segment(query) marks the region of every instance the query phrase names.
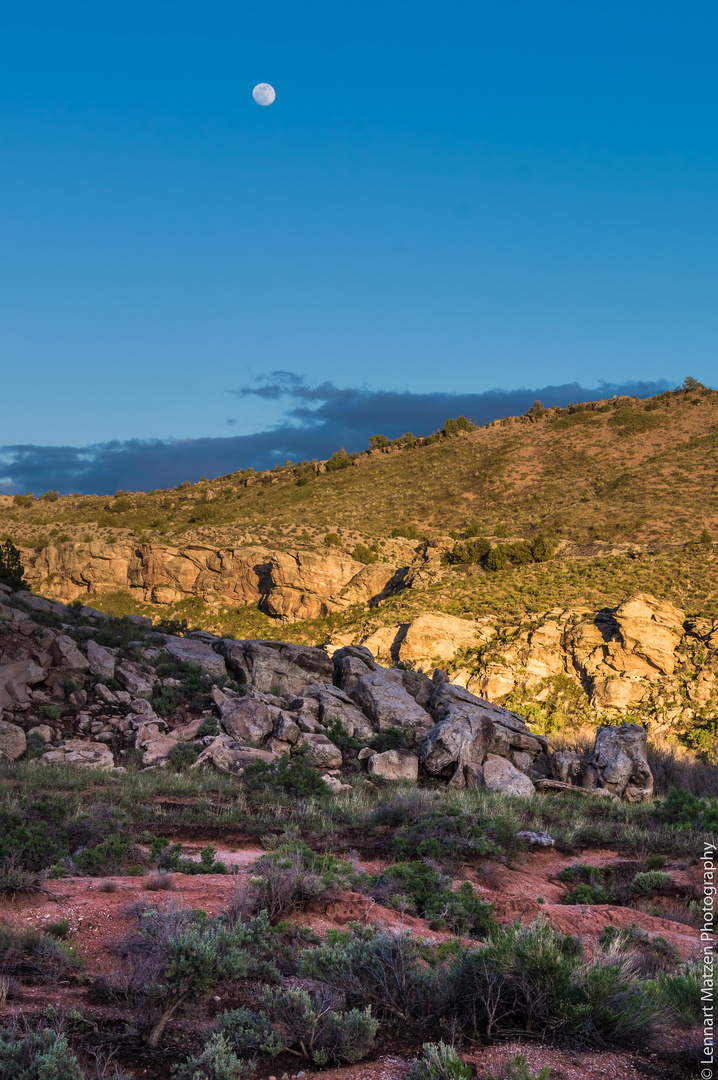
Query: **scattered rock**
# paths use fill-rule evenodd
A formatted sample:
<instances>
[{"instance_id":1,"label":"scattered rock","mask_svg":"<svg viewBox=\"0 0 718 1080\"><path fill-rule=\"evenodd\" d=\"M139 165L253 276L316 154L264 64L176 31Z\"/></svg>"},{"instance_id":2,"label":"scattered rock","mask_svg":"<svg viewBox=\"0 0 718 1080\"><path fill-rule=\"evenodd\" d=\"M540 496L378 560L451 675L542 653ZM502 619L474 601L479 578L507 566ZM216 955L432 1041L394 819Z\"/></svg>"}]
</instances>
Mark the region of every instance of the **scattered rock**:
<instances>
[{"instance_id":1,"label":"scattered rock","mask_svg":"<svg viewBox=\"0 0 718 1080\"><path fill-rule=\"evenodd\" d=\"M342 751L323 734L302 733L294 749L303 753L306 764L312 767L330 769L341 768L343 761Z\"/></svg>"},{"instance_id":2,"label":"scattered rock","mask_svg":"<svg viewBox=\"0 0 718 1080\"><path fill-rule=\"evenodd\" d=\"M418 779L419 759L409 751L392 749L381 753L375 753L367 759L367 770L369 774L380 776L390 780L402 780L414 782Z\"/></svg>"},{"instance_id":3,"label":"scattered rock","mask_svg":"<svg viewBox=\"0 0 718 1080\"><path fill-rule=\"evenodd\" d=\"M0 718L0 755L3 759L13 761L18 759L25 753L27 744L25 732L20 727Z\"/></svg>"},{"instance_id":4,"label":"scattered rock","mask_svg":"<svg viewBox=\"0 0 718 1080\"><path fill-rule=\"evenodd\" d=\"M79 740L68 740L62 747L46 752L38 761L45 764L68 765L105 770L114 769L114 758L111 749L103 743Z\"/></svg>"},{"instance_id":5,"label":"scattered rock","mask_svg":"<svg viewBox=\"0 0 718 1080\"><path fill-rule=\"evenodd\" d=\"M530 796L534 794L534 786L530 779L522 773L508 760L491 754L483 766L484 780L487 788L496 791L501 791L508 794L523 796Z\"/></svg>"}]
</instances>

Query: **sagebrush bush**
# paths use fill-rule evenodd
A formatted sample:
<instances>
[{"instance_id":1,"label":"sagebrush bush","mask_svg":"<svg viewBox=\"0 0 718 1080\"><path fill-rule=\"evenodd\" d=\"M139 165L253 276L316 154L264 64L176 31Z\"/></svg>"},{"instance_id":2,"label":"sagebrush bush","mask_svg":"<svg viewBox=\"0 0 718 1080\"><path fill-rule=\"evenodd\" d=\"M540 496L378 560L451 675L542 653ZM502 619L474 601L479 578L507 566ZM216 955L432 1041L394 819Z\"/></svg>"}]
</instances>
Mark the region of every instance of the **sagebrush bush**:
<instances>
[{"instance_id":1,"label":"sagebrush bush","mask_svg":"<svg viewBox=\"0 0 718 1080\"><path fill-rule=\"evenodd\" d=\"M252 915L265 910L271 922L275 922L283 916L316 901L336 899L344 892L358 886L362 877L351 864L331 855L315 853L301 841L297 840L279 846L276 850L261 857L254 864L255 875L246 886L240 890L234 901L235 909Z\"/></svg>"},{"instance_id":2,"label":"sagebrush bush","mask_svg":"<svg viewBox=\"0 0 718 1080\"><path fill-rule=\"evenodd\" d=\"M379 1022L372 1017L371 1008L344 1010L345 1001L343 995L328 987L317 987L308 991L293 988L266 990L261 999L262 1011L272 1023L273 1033L270 1042L263 1044L272 1054L288 1049L319 1065L330 1063L351 1063L361 1060L372 1049Z\"/></svg>"},{"instance_id":3,"label":"sagebrush bush","mask_svg":"<svg viewBox=\"0 0 718 1080\"><path fill-rule=\"evenodd\" d=\"M551 1072L550 1066L544 1066L539 1073L534 1076L529 1070L530 1068L527 1060L524 1055L518 1055L504 1065L499 1073L492 1073L487 1074L485 1080L549 1080Z\"/></svg>"},{"instance_id":4,"label":"sagebrush bush","mask_svg":"<svg viewBox=\"0 0 718 1080\"><path fill-rule=\"evenodd\" d=\"M702 980L702 970L701 965L695 962L689 962L679 967L677 971L660 975L659 984L664 997L669 1007L684 1025L688 1026L699 1023L703 1017Z\"/></svg>"},{"instance_id":5,"label":"sagebrush bush","mask_svg":"<svg viewBox=\"0 0 718 1080\"><path fill-rule=\"evenodd\" d=\"M240 1059L222 1035L214 1033L209 1039L200 1053L173 1067L172 1076L177 1080L251 1080L256 1068L255 1062Z\"/></svg>"},{"instance_id":6,"label":"sagebrush bush","mask_svg":"<svg viewBox=\"0 0 718 1080\"><path fill-rule=\"evenodd\" d=\"M470 882L464 882L456 892L452 891L450 878L444 877L436 867L424 859L411 862L392 864L377 877L371 895L380 902L428 919L433 930L447 927L455 933L483 938L493 927L492 905L482 901L476 896Z\"/></svg>"},{"instance_id":7,"label":"sagebrush bush","mask_svg":"<svg viewBox=\"0 0 718 1080\"><path fill-rule=\"evenodd\" d=\"M423 1052L422 1056L413 1061L406 1075L408 1080L471 1080L473 1073L471 1066L463 1063L459 1057L454 1047L441 1041L437 1044L425 1043L422 1048Z\"/></svg>"},{"instance_id":8,"label":"sagebrush bush","mask_svg":"<svg viewBox=\"0 0 718 1080\"><path fill-rule=\"evenodd\" d=\"M655 870L635 874L631 884L631 890L635 895L642 896L649 896L671 886L672 882L670 876L664 872Z\"/></svg>"},{"instance_id":9,"label":"sagebrush bush","mask_svg":"<svg viewBox=\"0 0 718 1080\"><path fill-rule=\"evenodd\" d=\"M85 1074L69 1046L65 1035L49 1027L41 1027L35 1030L14 1026L0 1028L0 1076L5 1080L85 1080Z\"/></svg>"}]
</instances>

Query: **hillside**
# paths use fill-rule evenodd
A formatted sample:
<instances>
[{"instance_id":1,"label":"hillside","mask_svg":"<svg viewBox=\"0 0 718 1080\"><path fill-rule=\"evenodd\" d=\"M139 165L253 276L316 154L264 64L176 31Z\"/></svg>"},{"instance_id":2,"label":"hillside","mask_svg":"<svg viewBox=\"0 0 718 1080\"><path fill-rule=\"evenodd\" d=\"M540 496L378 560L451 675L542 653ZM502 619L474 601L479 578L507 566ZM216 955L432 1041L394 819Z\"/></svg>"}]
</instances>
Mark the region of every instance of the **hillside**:
<instances>
[{"instance_id":1,"label":"hillside","mask_svg":"<svg viewBox=\"0 0 718 1080\"><path fill-rule=\"evenodd\" d=\"M712 692L691 703L688 687L702 666L711 674L711 651L704 641L718 616L716 552L710 538L718 535L715 458L718 441L718 392L688 382L690 387L645 400L624 398L529 413L468 431L450 422L442 432L349 456L340 451L328 462L287 463L263 474L247 470L166 491L118 492L115 497L80 496L0 497L0 532L21 548L31 588L49 597L87 602L114 613L143 613L241 637L279 638L310 644L364 642L375 652L425 670L437 658L456 680L469 681L496 700L511 692L515 705L556 701L549 680L568 675L580 698L562 702L559 712L593 720L613 710L636 712L684 735L710 724ZM594 619L640 593L673 606L686 621L706 620L700 648L679 646L678 674L658 671L649 692L622 689L618 700L599 699L591 678L578 671L563 629L573 620ZM519 644L547 622L561 628L548 669L526 674L526 650ZM429 613L439 620L410 654L400 647L408 625ZM501 667L515 671L511 679L489 677Z\"/></svg>"}]
</instances>

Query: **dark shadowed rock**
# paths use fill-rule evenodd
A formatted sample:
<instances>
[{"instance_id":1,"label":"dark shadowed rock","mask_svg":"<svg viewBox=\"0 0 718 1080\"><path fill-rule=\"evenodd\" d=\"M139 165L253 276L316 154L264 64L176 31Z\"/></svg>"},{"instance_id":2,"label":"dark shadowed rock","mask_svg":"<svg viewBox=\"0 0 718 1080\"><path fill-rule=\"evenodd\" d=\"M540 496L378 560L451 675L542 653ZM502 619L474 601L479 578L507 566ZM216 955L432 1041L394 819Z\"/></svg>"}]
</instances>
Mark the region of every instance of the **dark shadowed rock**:
<instances>
[{"instance_id":1,"label":"dark shadowed rock","mask_svg":"<svg viewBox=\"0 0 718 1080\"><path fill-rule=\"evenodd\" d=\"M363 712L370 720L375 730L384 731L390 728L400 728L411 734L416 745L420 744L433 727L432 718L405 689L401 681L401 672L382 669L378 669L361 677L350 695Z\"/></svg>"},{"instance_id":2,"label":"dark shadowed rock","mask_svg":"<svg viewBox=\"0 0 718 1080\"><path fill-rule=\"evenodd\" d=\"M647 738L645 728L636 724L624 724L617 727L600 727L596 735L594 749L589 761L598 771L599 785L629 802L648 802L653 796L653 777L647 761Z\"/></svg>"},{"instance_id":3,"label":"dark shadowed rock","mask_svg":"<svg viewBox=\"0 0 718 1080\"><path fill-rule=\"evenodd\" d=\"M331 659L323 649L306 647L275 641L236 641L224 639L216 646L225 658L229 669L234 678L264 693L278 693L286 697L299 696L304 688L313 683L332 683L334 667Z\"/></svg>"}]
</instances>

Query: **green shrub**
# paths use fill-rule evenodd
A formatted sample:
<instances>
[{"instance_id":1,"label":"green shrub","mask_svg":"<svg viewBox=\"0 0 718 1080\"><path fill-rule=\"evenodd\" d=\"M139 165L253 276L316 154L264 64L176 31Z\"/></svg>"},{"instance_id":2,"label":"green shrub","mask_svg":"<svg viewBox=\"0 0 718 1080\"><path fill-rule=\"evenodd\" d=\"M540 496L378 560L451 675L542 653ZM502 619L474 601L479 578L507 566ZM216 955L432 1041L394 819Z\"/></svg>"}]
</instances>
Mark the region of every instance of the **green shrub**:
<instances>
[{"instance_id":1,"label":"green shrub","mask_svg":"<svg viewBox=\"0 0 718 1080\"><path fill-rule=\"evenodd\" d=\"M183 772L190 768L197 760L199 756L199 751L192 743L184 742L178 742L170 751L168 755L168 764L169 768L176 772Z\"/></svg>"},{"instance_id":2,"label":"green shrub","mask_svg":"<svg viewBox=\"0 0 718 1080\"><path fill-rule=\"evenodd\" d=\"M718 798L711 796L701 798L682 788L671 787L667 796L654 810L654 817L660 823L679 826L680 828L698 830L718 833Z\"/></svg>"},{"instance_id":3,"label":"green shrub","mask_svg":"<svg viewBox=\"0 0 718 1080\"><path fill-rule=\"evenodd\" d=\"M352 558L364 564L370 564L376 562L379 556L372 549L361 543L357 543L352 552Z\"/></svg>"},{"instance_id":4,"label":"green shrub","mask_svg":"<svg viewBox=\"0 0 718 1080\"><path fill-rule=\"evenodd\" d=\"M23 590L29 590L29 586L24 577L24 569L20 553L11 540L7 539L0 543L0 582L14 591Z\"/></svg>"},{"instance_id":5,"label":"green shrub","mask_svg":"<svg viewBox=\"0 0 718 1080\"><path fill-rule=\"evenodd\" d=\"M384 435L379 434L370 436L368 441L369 447L373 450L380 449L378 450L386 449L390 444L390 440Z\"/></svg>"},{"instance_id":6,"label":"green shrub","mask_svg":"<svg viewBox=\"0 0 718 1080\"><path fill-rule=\"evenodd\" d=\"M412 862L392 864L378 876L372 891L374 898L384 903L390 902L397 907L397 897L406 901L405 910L429 920L432 929L447 927L457 934L483 938L493 927L492 906L480 900L475 894L469 882L464 882L456 892L452 891L450 879L445 877L431 864L422 860Z\"/></svg>"},{"instance_id":7,"label":"green shrub","mask_svg":"<svg viewBox=\"0 0 718 1080\"><path fill-rule=\"evenodd\" d=\"M299 797L309 796L321 799L329 795L329 789L318 771L308 766L300 754L290 758L286 754L274 762L256 761L245 770L243 781L250 791L264 790Z\"/></svg>"},{"instance_id":8,"label":"green shrub","mask_svg":"<svg viewBox=\"0 0 718 1080\"><path fill-rule=\"evenodd\" d=\"M371 1007L342 1011L344 1002L340 995L326 987L308 990L292 989L267 990L262 997L262 1010L272 1022L281 1049L287 1049L321 1066L330 1062L351 1063L361 1060L372 1049L379 1023L372 1017Z\"/></svg>"},{"instance_id":9,"label":"green shrub","mask_svg":"<svg viewBox=\"0 0 718 1080\"><path fill-rule=\"evenodd\" d=\"M566 891L564 898L564 904L575 905L585 905L608 904L612 903L612 895L601 885L592 885L581 883Z\"/></svg>"},{"instance_id":10,"label":"green shrub","mask_svg":"<svg viewBox=\"0 0 718 1080\"><path fill-rule=\"evenodd\" d=\"M662 870L666 865L668 860L666 856L658 854L652 854L647 857L646 864L648 870Z\"/></svg>"},{"instance_id":11,"label":"green shrub","mask_svg":"<svg viewBox=\"0 0 718 1080\"><path fill-rule=\"evenodd\" d=\"M636 969L643 978L653 978L662 973L675 971L680 961L680 951L663 936L652 937L635 924L619 928L609 926L605 927L598 941L604 951L615 954L631 954L636 962Z\"/></svg>"},{"instance_id":12,"label":"green shrub","mask_svg":"<svg viewBox=\"0 0 718 1080\"><path fill-rule=\"evenodd\" d=\"M181 702L182 696L180 688L171 686L164 686L156 682L152 687L151 702L154 710L157 715L164 716L171 715L177 708Z\"/></svg>"},{"instance_id":13,"label":"green shrub","mask_svg":"<svg viewBox=\"0 0 718 1080\"><path fill-rule=\"evenodd\" d=\"M662 974L659 978L659 985L665 1000L670 1008L678 1017L681 1023L687 1026L699 1023L703 1017L702 980L702 972L701 965L695 962L683 964L675 973Z\"/></svg>"},{"instance_id":14,"label":"green shrub","mask_svg":"<svg viewBox=\"0 0 718 1080\"><path fill-rule=\"evenodd\" d=\"M406 730L395 728L388 728L373 736L368 745L377 752L384 752L388 750L397 749L409 750L414 748L412 737Z\"/></svg>"},{"instance_id":15,"label":"green shrub","mask_svg":"<svg viewBox=\"0 0 718 1080\"><path fill-rule=\"evenodd\" d=\"M200 852L200 858L198 862L183 855L183 846L180 842L170 845L158 838L150 847L150 856L154 853L158 869L167 872L176 872L188 875L219 874L227 874L226 864L216 860L216 848L210 843Z\"/></svg>"},{"instance_id":16,"label":"green shrub","mask_svg":"<svg viewBox=\"0 0 718 1080\"><path fill-rule=\"evenodd\" d=\"M395 808L380 808L375 815L377 823L398 825L390 844L392 851L406 859L431 857L438 860L449 869L468 858L512 853L522 846L517 837L519 825L513 814L506 812L483 812L481 807L470 811L461 811L453 807L420 812L413 824L403 825L400 820L392 820L391 814L401 808L395 804Z\"/></svg>"},{"instance_id":17,"label":"green shrub","mask_svg":"<svg viewBox=\"0 0 718 1080\"><path fill-rule=\"evenodd\" d=\"M637 873L633 879L631 886L631 890L635 895L644 896L649 896L666 888L671 886L672 882L669 875L661 871L648 871L641 873Z\"/></svg>"},{"instance_id":18,"label":"green shrub","mask_svg":"<svg viewBox=\"0 0 718 1080\"><path fill-rule=\"evenodd\" d=\"M340 547L342 542L340 537L337 533L333 532L328 532L324 537L324 545L328 547L336 546Z\"/></svg>"},{"instance_id":19,"label":"green shrub","mask_svg":"<svg viewBox=\"0 0 718 1080\"><path fill-rule=\"evenodd\" d=\"M68 837L63 821L65 810L63 805L49 800L24 800L16 810L0 809L0 859L14 857L28 870L38 872L59 861L70 853Z\"/></svg>"},{"instance_id":20,"label":"green shrub","mask_svg":"<svg viewBox=\"0 0 718 1080\"><path fill-rule=\"evenodd\" d=\"M331 472L345 469L350 466L353 459L344 448L339 448L326 463L326 471Z\"/></svg>"},{"instance_id":21,"label":"green shrub","mask_svg":"<svg viewBox=\"0 0 718 1080\"><path fill-rule=\"evenodd\" d=\"M442 430L445 437L452 437L458 434L459 427L456 419L450 418L445 421Z\"/></svg>"},{"instance_id":22,"label":"green shrub","mask_svg":"<svg viewBox=\"0 0 718 1080\"><path fill-rule=\"evenodd\" d=\"M0 929L0 960L3 972L6 976L26 979L31 982L55 986L62 982L66 982L80 969L81 964L75 951L69 944L47 933L32 929L17 931L6 927Z\"/></svg>"},{"instance_id":23,"label":"green shrub","mask_svg":"<svg viewBox=\"0 0 718 1080\"><path fill-rule=\"evenodd\" d=\"M121 871L132 843L129 837L118 834L108 837L108 838L95 846L76 853L73 857L73 861L78 870L91 876L103 876Z\"/></svg>"},{"instance_id":24,"label":"green shrub","mask_svg":"<svg viewBox=\"0 0 718 1080\"><path fill-rule=\"evenodd\" d=\"M276 1054L285 1049L266 1016L254 1012L244 1006L238 1009L224 1012L219 1018L217 1025L219 1032L238 1055L255 1056L261 1053Z\"/></svg>"},{"instance_id":25,"label":"green shrub","mask_svg":"<svg viewBox=\"0 0 718 1080\"><path fill-rule=\"evenodd\" d=\"M52 721L56 721L60 719L62 712L61 706L45 704L38 707L38 715L41 720Z\"/></svg>"},{"instance_id":26,"label":"green shrub","mask_svg":"<svg viewBox=\"0 0 718 1080\"><path fill-rule=\"evenodd\" d=\"M471 1080L473 1073L472 1067L462 1062L453 1046L440 1042L436 1044L427 1043L422 1046L423 1056L413 1061L406 1075L408 1080Z\"/></svg>"},{"instance_id":27,"label":"green shrub","mask_svg":"<svg viewBox=\"0 0 718 1080\"><path fill-rule=\"evenodd\" d=\"M277 850L260 857L254 864L255 875L244 892L240 893L237 899L238 908L252 915L264 910L272 922L315 901L334 899L360 884L361 877L351 864L333 856L314 853L301 840L279 846Z\"/></svg>"},{"instance_id":28,"label":"green shrub","mask_svg":"<svg viewBox=\"0 0 718 1080\"><path fill-rule=\"evenodd\" d=\"M482 562L489 554L491 550L491 545L489 539L479 536L455 544L452 554L452 561L462 564L476 564Z\"/></svg>"},{"instance_id":29,"label":"green shrub","mask_svg":"<svg viewBox=\"0 0 718 1080\"><path fill-rule=\"evenodd\" d=\"M16 895L27 894L42 891L42 882L38 874L24 868L18 856L12 855L0 861L0 896L12 897Z\"/></svg>"},{"instance_id":30,"label":"green shrub","mask_svg":"<svg viewBox=\"0 0 718 1080\"><path fill-rule=\"evenodd\" d=\"M27 735L25 758L32 760L39 758L47 751L47 745L44 738L37 732L32 732Z\"/></svg>"},{"instance_id":31,"label":"green shrub","mask_svg":"<svg viewBox=\"0 0 718 1080\"><path fill-rule=\"evenodd\" d=\"M23 1030L18 1027L0 1028L0 1075L5 1080L84 1080L84 1073L68 1045L66 1036L48 1027L32 1030Z\"/></svg>"},{"instance_id":32,"label":"green shrub","mask_svg":"<svg viewBox=\"0 0 718 1080\"><path fill-rule=\"evenodd\" d=\"M177 1080L250 1080L256 1068L255 1062L243 1060L239 1058L222 1035L214 1033L210 1038L199 1055L190 1057L183 1063L176 1065L172 1068L172 1076Z\"/></svg>"},{"instance_id":33,"label":"green shrub","mask_svg":"<svg viewBox=\"0 0 718 1080\"><path fill-rule=\"evenodd\" d=\"M201 725L197 732L197 739L210 736L215 737L220 734L219 724L217 718L209 714L208 716L204 717Z\"/></svg>"},{"instance_id":34,"label":"green shrub","mask_svg":"<svg viewBox=\"0 0 718 1080\"><path fill-rule=\"evenodd\" d=\"M535 1077L530 1073L528 1062L524 1055L518 1055L502 1067L501 1072L496 1074L492 1073L487 1074L485 1080L549 1080L551 1070L549 1066L545 1066Z\"/></svg>"}]
</instances>

